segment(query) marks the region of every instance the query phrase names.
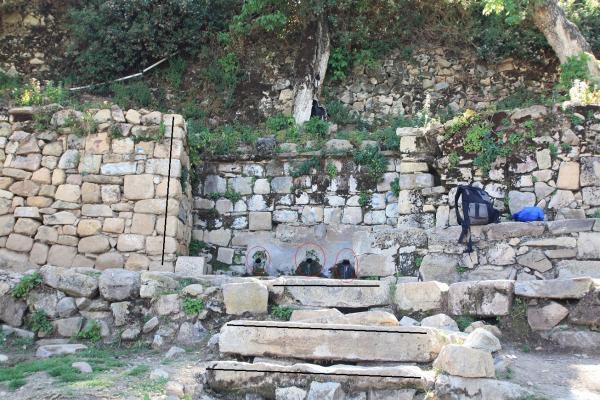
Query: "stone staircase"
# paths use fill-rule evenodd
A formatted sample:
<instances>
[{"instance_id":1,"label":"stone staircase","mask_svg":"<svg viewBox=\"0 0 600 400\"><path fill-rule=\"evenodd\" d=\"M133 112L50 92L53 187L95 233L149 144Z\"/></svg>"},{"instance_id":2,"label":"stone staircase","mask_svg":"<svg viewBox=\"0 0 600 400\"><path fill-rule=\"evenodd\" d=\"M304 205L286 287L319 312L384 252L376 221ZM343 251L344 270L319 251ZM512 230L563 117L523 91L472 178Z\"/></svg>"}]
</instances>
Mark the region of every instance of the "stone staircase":
<instances>
[{"instance_id":1,"label":"stone staircase","mask_svg":"<svg viewBox=\"0 0 600 400\"><path fill-rule=\"evenodd\" d=\"M233 396L248 395L246 399L264 398L281 400L304 399L360 399L371 400L394 399L445 399L446 397L426 397L427 393L435 391L439 376L433 363L449 344L463 344L469 334L424 326L402 326L389 308L395 295L393 288L396 283L394 278L377 281L359 280L346 281L316 278L282 277L261 282L268 288L270 305L286 305L294 308L290 321L276 321L264 319L234 319L222 325L218 338L220 360L207 362L201 380L205 387L216 393ZM487 365L488 372L459 382L469 386L469 390L492 391L490 399L517 399L518 397L500 394L508 384L511 393L528 394L515 385L493 379L493 359L488 351L466 349L475 353L472 361L476 371L482 362ZM317 386L322 384L337 388L328 395L317 395ZM445 379L444 386L452 396L456 394ZM468 371L470 360L466 356L463 365ZM467 399L472 397L447 397Z\"/></svg>"}]
</instances>

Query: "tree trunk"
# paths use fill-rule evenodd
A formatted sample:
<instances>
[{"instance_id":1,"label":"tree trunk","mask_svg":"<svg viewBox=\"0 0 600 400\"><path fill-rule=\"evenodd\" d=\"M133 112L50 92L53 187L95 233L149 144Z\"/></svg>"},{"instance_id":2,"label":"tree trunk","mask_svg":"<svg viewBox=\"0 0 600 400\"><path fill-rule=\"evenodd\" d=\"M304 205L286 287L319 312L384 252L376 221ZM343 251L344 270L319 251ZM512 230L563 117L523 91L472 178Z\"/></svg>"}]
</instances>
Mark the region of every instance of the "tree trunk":
<instances>
[{"instance_id":1,"label":"tree trunk","mask_svg":"<svg viewBox=\"0 0 600 400\"><path fill-rule=\"evenodd\" d=\"M564 12L556 0L546 0L540 2L534 7L533 14L533 19L536 26L544 35L548 42L555 52L561 63L565 63L569 57L578 55L583 52L587 53L592 57L588 65L588 69L592 78L596 79L600 78L600 69L596 60L591 52L591 48L589 44L583 36L575 24L568 20Z\"/></svg>"},{"instance_id":2,"label":"tree trunk","mask_svg":"<svg viewBox=\"0 0 600 400\"><path fill-rule=\"evenodd\" d=\"M320 95L322 85L324 80L330 53L330 38L326 20L323 15L319 20L308 25L303 38L304 42L300 50L300 53L296 60L296 81L294 87L294 93L293 116L297 124L301 124L309 120L311 115L312 101Z\"/></svg>"}]
</instances>

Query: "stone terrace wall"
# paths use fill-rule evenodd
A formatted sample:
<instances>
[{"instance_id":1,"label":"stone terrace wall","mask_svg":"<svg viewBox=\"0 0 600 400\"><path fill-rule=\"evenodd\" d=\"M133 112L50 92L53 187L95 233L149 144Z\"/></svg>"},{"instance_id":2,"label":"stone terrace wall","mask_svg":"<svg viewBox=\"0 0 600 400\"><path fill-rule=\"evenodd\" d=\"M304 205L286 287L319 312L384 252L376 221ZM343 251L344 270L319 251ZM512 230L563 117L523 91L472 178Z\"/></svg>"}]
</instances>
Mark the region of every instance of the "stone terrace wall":
<instances>
[{"instance_id":1,"label":"stone terrace wall","mask_svg":"<svg viewBox=\"0 0 600 400\"><path fill-rule=\"evenodd\" d=\"M555 68L536 66L509 58L495 65L485 63L477 58L473 51L468 49L461 50L435 47L417 49L408 57L398 50L382 61L379 67L372 69L358 66L348 74L349 78L340 85L333 85L329 90L329 95L347 105L353 112L367 120L403 114L414 114L423 108L427 95L430 99L432 111L448 109L454 112L466 108L485 109L495 102L523 88L535 92L551 88L555 81ZM293 91L289 80L275 75L265 79L265 84L271 84L271 89L261 101L261 110L267 115L279 112L291 113L293 102ZM547 64L551 64L551 60L543 60Z\"/></svg>"},{"instance_id":2,"label":"stone terrace wall","mask_svg":"<svg viewBox=\"0 0 600 400\"><path fill-rule=\"evenodd\" d=\"M175 122L167 229L165 266L160 263L163 239L169 150L172 115L156 112L129 110L125 113L117 107L83 112L65 109L52 113L52 108L35 110L28 107L10 110L10 122L0 122L0 155L4 164L0 174L0 265L4 268L22 270L46 264L67 267L123 268L139 270L152 269L172 270L177 252L187 254L191 222L189 197L184 195L180 179L183 170L188 168L185 122L181 116L174 114ZM86 126L93 131L88 136L80 134Z\"/></svg>"},{"instance_id":3,"label":"stone terrace wall","mask_svg":"<svg viewBox=\"0 0 600 400\"><path fill-rule=\"evenodd\" d=\"M336 254L344 248L354 249L356 254L363 257L372 252L368 249L360 251L352 244L352 235L362 232L367 233L380 228L397 225L397 199L390 189L390 185L399 175L398 154L394 152L385 152L389 161L388 170L379 182L373 179L346 154L353 148L349 141L333 139L328 142L323 156L319 152L274 154L267 159L248 159L240 161L214 160L205 162L202 168L201 181L194 199L194 226L193 237L208 244L213 258L213 269L216 265L220 272L243 274L246 250L258 246L266 247L272 258L272 274L291 272L297 247L305 243L318 243L325 251L327 268L333 264ZM293 173L304 161L318 157L320 167L314 168L307 175L292 177ZM240 194L241 198L234 203L222 195L228 190ZM327 165L335 167L336 175L327 175ZM369 204L360 206L361 192Z\"/></svg>"}]
</instances>

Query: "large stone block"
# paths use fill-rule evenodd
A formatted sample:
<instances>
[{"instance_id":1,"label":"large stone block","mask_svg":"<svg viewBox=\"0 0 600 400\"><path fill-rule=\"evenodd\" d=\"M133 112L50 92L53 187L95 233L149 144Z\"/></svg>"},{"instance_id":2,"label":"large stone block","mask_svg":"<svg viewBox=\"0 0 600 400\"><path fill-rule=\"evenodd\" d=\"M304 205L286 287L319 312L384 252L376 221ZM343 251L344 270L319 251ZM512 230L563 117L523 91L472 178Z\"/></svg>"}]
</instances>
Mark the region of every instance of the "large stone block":
<instances>
[{"instance_id":1,"label":"large stone block","mask_svg":"<svg viewBox=\"0 0 600 400\"><path fill-rule=\"evenodd\" d=\"M437 358L433 363L433 367L451 375L472 378L483 378L487 377L491 378L495 377L495 372L493 358L489 352L477 349L473 349L465 346L451 344L444 347Z\"/></svg>"},{"instance_id":2,"label":"large stone block","mask_svg":"<svg viewBox=\"0 0 600 400\"><path fill-rule=\"evenodd\" d=\"M120 269L107 269L102 272L98 281L100 293L103 298L110 301L120 301L139 297L141 281L140 280L140 274L137 272Z\"/></svg>"},{"instance_id":3,"label":"large stone block","mask_svg":"<svg viewBox=\"0 0 600 400\"><path fill-rule=\"evenodd\" d=\"M536 331L545 330L549 330L557 325L569 314L569 310L565 307L556 302L552 302L542 307L528 307L527 312L527 316L528 322L532 330Z\"/></svg>"},{"instance_id":4,"label":"large stone block","mask_svg":"<svg viewBox=\"0 0 600 400\"><path fill-rule=\"evenodd\" d=\"M268 291L266 286L259 282L244 282L242 283L233 283L223 285L223 296L227 314L234 315L240 315L245 313L260 314L264 314L267 312L268 300Z\"/></svg>"},{"instance_id":5,"label":"large stone block","mask_svg":"<svg viewBox=\"0 0 600 400\"><path fill-rule=\"evenodd\" d=\"M423 259L419 269L419 273L424 281L435 281L447 283L453 283L458 281L460 277L457 268L459 267L460 257L456 255L452 255L440 253L428 253Z\"/></svg>"},{"instance_id":6,"label":"large stone block","mask_svg":"<svg viewBox=\"0 0 600 400\"><path fill-rule=\"evenodd\" d=\"M565 279L577 277L589 277L593 278L600 279L600 261L587 261L569 260L565 260L557 263L558 277L560 279Z\"/></svg>"},{"instance_id":7,"label":"large stone block","mask_svg":"<svg viewBox=\"0 0 600 400\"><path fill-rule=\"evenodd\" d=\"M200 276L206 274L206 265L204 257L200 257L178 256L175 266L175 273L187 276Z\"/></svg>"},{"instance_id":8,"label":"large stone block","mask_svg":"<svg viewBox=\"0 0 600 400\"><path fill-rule=\"evenodd\" d=\"M581 162L581 166L580 183L582 187L589 186L600 186L600 157L597 156L593 157L581 157L580 162Z\"/></svg>"},{"instance_id":9,"label":"large stone block","mask_svg":"<svg viewBox=\"0 0 600 400\"><path fill-rule=\"evenodd\" d=\"M449 288L447 284L433 281L427 282L417 282L397 283L395 291L394 302L399 310L407 312L414 312L435 310L439 310L443 309L446 301Z\"/></svg>"},{"instance_id":10,"label":"large stone block","mask_svg":"<svg viewBox=\"0 0 600 400\"><path fill-rule=\"evenodd\" d=\"M600 232L581 232L578 239L577 244L577 259L600 259Z\"/></svg>"},{"instance_id":11,"label":"large stone block","mask_svg":"<svg viewBox=\"0 0 600 400\"><path fill-rule=\"evenodd\" d=\"M84 297L91 298L96 296L98 292L98 280L95 276L77 272L67 268L62 268L49 265L45 265L40 271L44 279L44 284L51 287L59 290L71 296L78 297Z\"/></svg>"},{"instance_id":12,"label":"large stone block","mask_svg":"<svg viewBox=\"0 0 600 400\"><path fill-rule=\"evenodd\" d=\"M107 237L103 235L96 235L92 236L88 236L80 240L78 244L78 251L81 253L103 253L107 251L111 248L109 241Z\"/></svg>"},{"instance_id":13,"label":"large stone block","mask_svg":"<svg viewBox=\"0 0 600 400\"><path fill-rule=\"evenodd\" d=\"M48 264L60 267L69 267L73 266L73 262L77 254L77 248L75 247L56 244L51 247L48 254Z\"/></svg>"},{"instance_id":14,"label":"large stone block","mask_svg":"<svg viewBox=\"0 0 600 400\"><path fill-rule=\"evenodd\" d=\"M561 162L556 186L560 189L571 190L578 190L580 181L580 167L578 162Z\"/></svg>"},{"instance_id":15,"label":"large stone block","mask_svg":"<svg viewBox=\"0 0 600 400\"><path fill-rule=\"evenodd\" d=\"M140 175L128 175L124 177L124 196L129 200L135 200L150 199L154 197L154 179L153 175L144 174Z\"/></svg>"},{"instance_id":16,"label":"large stone block","mask_svg":"<svg viewBox=\"0 0 600 400\"><path fill-rule=\"evenodd\" d=\"M270 212L249 212L249 229L254 231L259 230L271 230L272 226L272 216Z\"/></svg>"},{"instance_id":17,"label":"large stone block","mask_svg":"<svg viewBox=\"0 0 600 400\"><path fill-rule=\"evenodd\" d=\"M514 288L514 282L509 280L497 280L493 281L485 281L463 282L451 284L449 288L448 303L448 308L451 314L456 315L498 316L507 315L510 313L512 305Z\"/></svg>"},{"instance_id":18,"label":"large stone block","mask_svg":"<svg viewBox=\"0 0 600 400\"><path fill-rule=\"evenodd\" d=\"M425 328L323 324L288 322L258 321L232 321L222 327L219 337L219 349L221 353L249 356L263 356L290 357L302 359L321 360L415 362L431 362L441 350L442 342L437 330Z\"/></svg>"},{"instance_id":19,"label":"large stone block","mask_svg":"<svg viewBox=\"0 0 600 400\"><path fill-rule=\"evenodd\" d=\"M587 277L581 277L583 278L543 280L521 281L515 282L515 295L532 298L570 299L582 299L589 291L592 284L592 279Z\"/></svg>"},{"instance_id":20,"label":"large stone block","mask_svg":"<svg viewBox=\"0 0 600 400\"><path fill-rule=\"evenodd\" d=\"M360 277L375 276L392 276L396 271L396 269L392 255L378 254L365 254L358 256L358 262L359 268L357 273Z\"/></svg>"}]
</instances>

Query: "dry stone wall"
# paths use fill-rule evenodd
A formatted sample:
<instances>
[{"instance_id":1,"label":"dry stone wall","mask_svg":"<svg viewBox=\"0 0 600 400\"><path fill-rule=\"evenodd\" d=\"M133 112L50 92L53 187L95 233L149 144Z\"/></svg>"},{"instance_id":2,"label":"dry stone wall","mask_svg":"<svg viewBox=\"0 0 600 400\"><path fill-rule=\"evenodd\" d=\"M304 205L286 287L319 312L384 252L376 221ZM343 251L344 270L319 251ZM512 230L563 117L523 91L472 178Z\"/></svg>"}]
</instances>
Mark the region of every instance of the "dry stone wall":
<instances>
[{"instance_id":1,"label":"dry stone wall","mask_svg":"<svg viewBox=\"0 0 600 400\"><path fill-rule=\"evenodd\" d=\"M181 116L143 110L123 111L117 107L89 110L83 112L67 109L57 110L51 106L43 109L19 108L9 110L9 121L0 122L0 154L3 164L0 175L0 262L3 268L22 271L46 264L65 267L124 268L136 270L156 269L173 270L177 253L186 254L191 228L189 197L182 191L182 183L189 189L184 171L188 168L185 122ZM161 265L167 189L168 184L170 189L166 229L165 264ZM170 139L173 117L175 121L170 184L168 179Z\"/></svg>"},{"instance_id":2,"label":"dry stone wall","mask_svg":"<svg viewBox=\"0 0 600 400\"><path fill-rule=\"evenodd\" d=\"M368 121L404 114L413 115L424 108L428 96L431 111L450 112L455 113L466 108L485 109L499 100L520 90L539 92L552 87L555 77L555 68L547 66L553 61L543 60L544 66L530 64L526 62L508 58L496 64L487 64L481 60L469 49L459 50L440 47L417 48L410 56L402 53L401 49L395 51L373 68L358 66L348 74L349 78L340 85L333 83L328 87L330 97L339 100L351 109L353 113ZM275 74L264 79L266 84L271 84L271 89L260 101L260 109L267 115L278 112L291 113L293 98L293 91L289 80Z\"/></svg>"},{"instance_id":3,"label":"dry stone wall","mask_svg":"<svg viewBox=\"0 0 600 400\"><path fill-rule=\"evenodd\" d=\"M333 265L336 255L345 249L351 251L345 256L352 258L352 250L358 258L370 258L371 249L354 249L352 235L362 234L365 238L373 230L397 225L397 199L389 186L400 175L396 152L386 152L388 167L381 180L373 179L363 167L356 165L349 153L354 149L351 143L344 140L332 139L325 146L324 152L274 154L268 158L247 156L243 161L217 160L206 161L202 166L201 179L194 198L194 222L193 239L209 244L214 272L241 274L245 273L247 251L258 246L266 248L270 258L269 274L291 273L295 266L295 258L300 262L304 254L296 254L300 245L317 243L326 254L325 269ZM386 272L363 270L362 274L375 275L394 273L390 263ZM302 165L315 160L316 164L299 176Z\"/></svg>"}]
</instances>

